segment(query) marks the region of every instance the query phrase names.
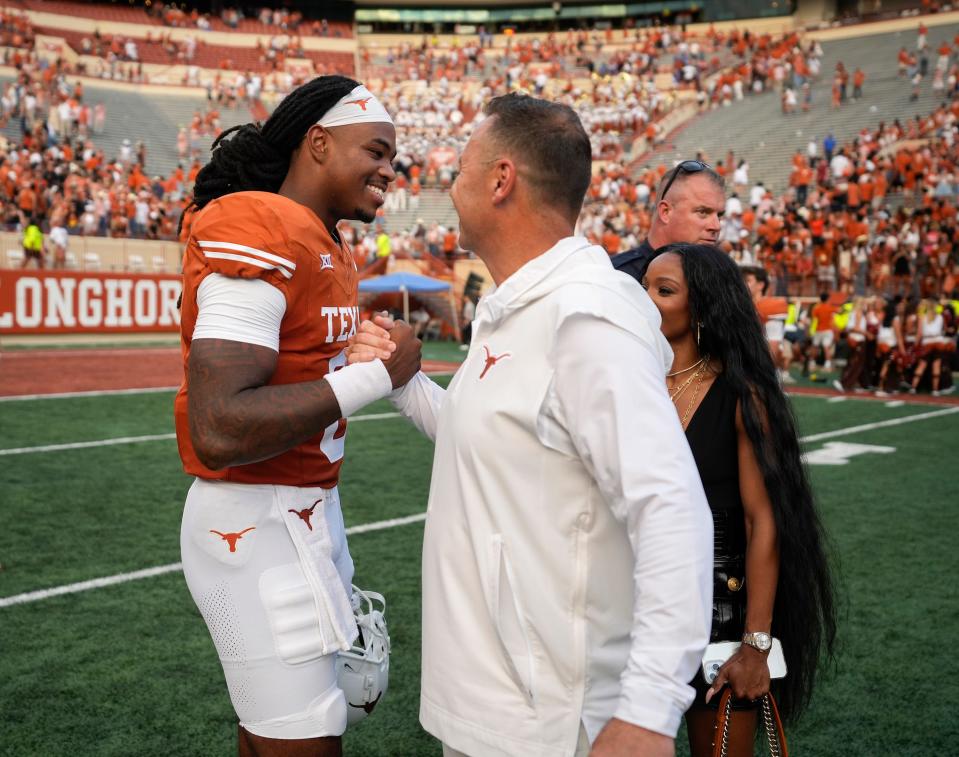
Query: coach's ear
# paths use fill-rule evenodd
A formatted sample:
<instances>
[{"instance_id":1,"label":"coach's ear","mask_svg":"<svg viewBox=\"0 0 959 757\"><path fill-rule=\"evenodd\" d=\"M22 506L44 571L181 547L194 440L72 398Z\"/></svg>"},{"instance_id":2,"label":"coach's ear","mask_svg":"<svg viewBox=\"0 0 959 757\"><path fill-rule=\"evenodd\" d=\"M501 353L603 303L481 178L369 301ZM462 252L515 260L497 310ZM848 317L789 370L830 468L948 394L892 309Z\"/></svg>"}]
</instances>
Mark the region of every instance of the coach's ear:
<instances>
[{"instance_id":1,"label":"coach's ear","mask_svg":"<svg viewBox=\"0 0 959 757\"><path fill-rule=\"evenodd\" d=\"M515 165L511 159L507 157L503 157L496 160L495 164L492 171L493 189L493 204L497 205L505 201L514 191L517 179L517 170Z\"/></svg>"}]
</instances>

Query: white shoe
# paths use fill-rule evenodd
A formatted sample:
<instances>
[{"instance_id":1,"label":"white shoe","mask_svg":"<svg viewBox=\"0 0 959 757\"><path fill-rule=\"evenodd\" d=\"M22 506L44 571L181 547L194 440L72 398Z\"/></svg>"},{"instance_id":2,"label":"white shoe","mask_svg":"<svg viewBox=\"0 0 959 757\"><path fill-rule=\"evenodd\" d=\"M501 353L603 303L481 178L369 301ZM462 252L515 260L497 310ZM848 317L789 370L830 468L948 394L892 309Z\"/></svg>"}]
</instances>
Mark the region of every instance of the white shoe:
<instances>
[{"instance_id":1,"label":"white shoe","mask_svg":"<svg viewBox=\"0 0 959 757\"><path fill-rule=\"evenodd\" d=\"M832 385L837 391L841 393L845 393L844 387L840 381L838 379L833 380Z\"/></svg>"},{"instance_id":2,"label":"white shoe","mask_svg":"<svg viewBox=\"0 0 959 757\"><path fill-rule=\"evenodd\" d=\"M883 390L876 390L874 394L875 394L876 397L883 398L887 398L893 396L890 393Z\"/></svg>"},{"instance_id":3,"label":"white shoe","mask_svg":"<svg viewBox=\"0 0 959 757\"><path fill-rule=\"evenodd\" d=\"M466 351L469 349L469 345L467 344L462 344L458 346L461 351Z\"/></svg>"},{"instance_id":4,"label":"white shoe","mask_svg":"<svg viewBox=\"0 0 959 757\"><path fill-rule=\"evenodd\" d=\"M783 371L780 376L782 384L795 384L796 382L795 378L793 378L789 372Z\"/></svg>"},{"instance_id":5,"label":"white shoe","mask_svg":"<svg viewBox=\"0 0 959 757\"><path fill-rule=\"evenodd\" d=\"M956 389L955 384L945 389L940 389L940 396L948 395L953 393Z\"/></svg>"}]
</instances>

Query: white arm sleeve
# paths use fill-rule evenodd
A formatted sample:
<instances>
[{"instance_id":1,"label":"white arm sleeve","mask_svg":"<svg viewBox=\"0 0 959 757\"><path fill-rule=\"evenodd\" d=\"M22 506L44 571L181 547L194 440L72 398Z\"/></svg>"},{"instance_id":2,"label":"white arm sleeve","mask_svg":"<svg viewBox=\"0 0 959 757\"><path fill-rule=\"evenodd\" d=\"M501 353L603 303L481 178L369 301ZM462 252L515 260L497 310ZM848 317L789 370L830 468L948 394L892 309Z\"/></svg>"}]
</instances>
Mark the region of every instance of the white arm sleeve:
<instances>
[{"instance_id":1,"label":"white arm sleeve","mask_svg":"<svg viewBox=\"0 0 959 757\"><path fill-rule=\"evenodd\" d=\"M262 279L246 279L226 276L211 272L201 283L197 291L198 313L192 339L213 338L255 344L279 351L279 339L280 325L286 310L286 299L280 290Z\"/></svg>"},{"instance_id":2,"label":"white arm sleeve","mask_svg":"<svg viewBox=\"0 0 959 757\"><path fill-rule=\"evenodd\" d=\"M615 718L673 737L695 692L687 682L693 678L709 638L711 619L713 545L712 520L693 457L665 387L663 363L652 344L604 320L580 314L566 319L560 326L552 356L555 372L551 392L555 407L546 409L561 420L579 457L590 473L615 517L624 524L634 555L633 625L629 658L621 677L621 692Z\"/></svg>"},{"instance_id":3,"label":"white arm sleeve","mask_svg":"<svg viewBox=\"0 0 959 757\"><path fill-rule=\"evenodd\" d=\"M390 400L400 413L410 420L420 431L434 442L436 435L437 421L446 390L441 387L430 379L423 372L418 372L407 384L393 392L390 396Z\"/></svg>"}]
</instances>

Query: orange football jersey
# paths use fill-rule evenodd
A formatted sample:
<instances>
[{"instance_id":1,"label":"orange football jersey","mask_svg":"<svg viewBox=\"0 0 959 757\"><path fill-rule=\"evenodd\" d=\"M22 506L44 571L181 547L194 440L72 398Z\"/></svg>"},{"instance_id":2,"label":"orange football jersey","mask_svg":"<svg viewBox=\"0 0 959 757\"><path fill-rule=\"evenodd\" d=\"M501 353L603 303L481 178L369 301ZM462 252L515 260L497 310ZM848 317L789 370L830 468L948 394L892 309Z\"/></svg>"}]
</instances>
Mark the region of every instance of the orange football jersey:
<instances>
[{"instance_id":1,"label":"orange football jersey","mask_svg":"<svg viewBox=\"0 0 959 757\"><path fill-rule=\"evenodd\" d=\"M197 314L197 290L206 276L214 272L228 277L261 278L280 290L287 304L280 328L278 362L270 386L317 380L347 363L344 351L348 338L357 330L359 315L357 301L358 273L348 246L336 243L318 217L304 206L277 194L262 192L238 192L213 200L192 218L183 259L183 291L181 317L181 339L185 378L174 403L178 445L185 472L196 476L245 483L335 487L342 462L347 422L343 418L310 440L271 459L212 472L197 459L189 434L187 366Z\"/></svg>"}]
</instances>

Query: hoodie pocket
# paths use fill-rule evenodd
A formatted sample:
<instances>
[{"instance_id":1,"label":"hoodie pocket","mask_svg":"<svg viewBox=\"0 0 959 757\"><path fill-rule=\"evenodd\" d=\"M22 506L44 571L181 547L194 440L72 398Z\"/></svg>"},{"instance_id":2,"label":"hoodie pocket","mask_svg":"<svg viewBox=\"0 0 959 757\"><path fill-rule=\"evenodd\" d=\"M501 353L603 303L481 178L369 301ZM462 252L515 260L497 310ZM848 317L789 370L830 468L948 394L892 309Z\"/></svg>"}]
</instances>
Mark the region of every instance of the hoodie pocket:
<instances>
[{"instance_id":1,"label":"hoodie pocket","mask_svg":"<svg viewBox=\"0 0 959 757\"><path fill-rule=\"evenodd\" d=\"M507 663L508 671L529 705L533 705L535 697L534 662L523 606L519 596L515 590L516 583L513 570L501 535L495 534L489 538L490 554L488 585L488 598L490 614Z\"/></svg>"}]
</instances>

